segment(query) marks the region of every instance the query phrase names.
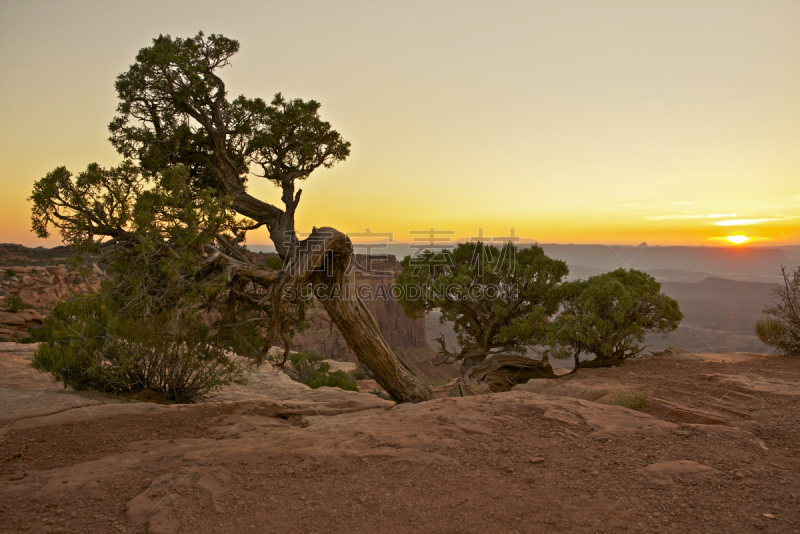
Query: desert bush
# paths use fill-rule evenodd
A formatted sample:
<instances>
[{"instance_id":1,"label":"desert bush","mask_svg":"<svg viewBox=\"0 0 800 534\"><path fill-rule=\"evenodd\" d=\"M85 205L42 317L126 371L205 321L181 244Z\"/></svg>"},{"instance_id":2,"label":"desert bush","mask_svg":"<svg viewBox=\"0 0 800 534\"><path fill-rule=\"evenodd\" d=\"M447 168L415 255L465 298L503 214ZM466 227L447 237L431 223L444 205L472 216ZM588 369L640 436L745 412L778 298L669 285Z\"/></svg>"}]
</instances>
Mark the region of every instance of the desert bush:
<instances>
[{"instance_id":1,"label":"desert bush","mask_svg":"<svg viewBox=\"0 0 800 534\"><path fill-rule=\"evenodd\" d=\"M623 387L612 390L609 394L607 401L608 404L622 406L631 409L640 411L645 407L647 396L647 391L643 388L630 388Z\"/></svg>"},{"instance_id":2,"label":"desert bush","mask_svg":"<svg viewBox=\"0 0 800 534\"><path fill-rule=\"evenodd\" d=\"M618 269L614 271L562 284L559 290L561 298L561 312L550 325L550 356L558 358L574 357L575 368L612 366L621 364L625 359L639 356L646 347L641 345L647 334L657 333L666 336L678 327L684 317L677 302L660 291L661 285L649 274L635 270ZM593 353L596 359L579 361L580 353Z\"/></svg>"},{"instance_id":3,"label":"desert bush","mask_svg":"<svg viewBox=\"0 0 800 534\"><path fill-rule=\"evenodd\" d=\"M305 384L314 389L324 386L331 387L337 387L344 390L358 391L357 385L354 377L343 371L338 371L330 372L330 364L323 361L323 356L312 352L306 353L299 352L291 354L289 358L292 368L297 376L293 377L298 381Z\"/></svg>"},{"instance_id":4,"label":"desert bush","mask_svg":"<svg viewBox=\"0 0 800 534\"><path fill-rule=\"evenodd\" d=\"M357 369L351 373L352 378L355 380L368 380L372 378L362 369Z\"/></svg>"},{"instance_id":5,"label":"desert bush","mask_svg":"<svg viewBox=\"0 0 800 534\"><path fill-rule=\"evenodd\" d=\"M800 267L787 273L786 269L782 268L783 283L775 288L773 294L773 304L763 309L764 316L757 321L754 330L759 339L765 344L774 348L778 354L793 356L800 355Z\"/></svg>"},{"instance_id":6,"label":"desert bush","mask_svg":"<svg viewBox=\"0 0 800 534\"><path fill-rule=\"evenodd\" d=\"M9 297L4 300L3 305L6 309L12 312L16 312L21 310L25 308L25 305L20 297Z\"/></svg>"},{"instance_id":7,"label":"desert bush","mask_svg":"<svg viewBox=\"0 0 800 534\"><path fill-rule=\"evenodd\" d=\"M436 309L441 312L440 323L451 322L458 342L449 346L442 335L437 340L441 363L460 363L460 384L452 390L461 394L471 387L500 392L533 378L554 377L551 367L544 361L525 357L528 350L546 341L550 317L560 309L556 289L569 271L565 262L549 258L538 245L520 248L509 242L499 248L480 242L458 244L453 250L426 250L420 254L406 257L401 263L403 271L395 282L403 289L400 301L407 316L417 319Z\"/></svg>"},{"instance_id":8,"label":"desert bush","mask_svg":"<svg viewBox=\"0 0 800 534\"><path fill-rule=\"evenodd\" d=\"M54 379L75 390L91 389L112 393L151 391L170 401L181 403L197 401L208 393L232 382L244 383L244 370L229 354L204 340L207 328L201 319L185 314L160 315L152 320L127 320L115 312L113 303L99 296L74 296L58 304L41 328L32 333L32 337L42 342L34 356L32 366L38 370L49 372Z\"/></svg>"},{"instance_id":9,"label":"desert bush","mask_svg":"<svg viewBox=\"0 0 800 534\"><path fill-rule=\"evenodd\" d=\"M17 272L12 269L6 269L5 272L6 277L10 278L16 276Z\"/></svg>"}]
</instances>

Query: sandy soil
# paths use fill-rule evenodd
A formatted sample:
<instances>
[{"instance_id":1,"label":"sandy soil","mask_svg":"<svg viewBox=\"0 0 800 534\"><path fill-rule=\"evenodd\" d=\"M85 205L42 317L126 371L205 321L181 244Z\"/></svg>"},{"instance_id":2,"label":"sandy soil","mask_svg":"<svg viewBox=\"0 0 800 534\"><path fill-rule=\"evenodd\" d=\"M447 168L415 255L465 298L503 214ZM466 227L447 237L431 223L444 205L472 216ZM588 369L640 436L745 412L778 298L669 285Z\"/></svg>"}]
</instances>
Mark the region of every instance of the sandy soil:
<instances>
[{"instance_id":1,"label":"sandy soil","mask_svg":"<svg viewBox=\"0 0 800 534\"><path fill-rule=\"evenodd\" d=\"M800 361L753 354L698 355L677 351L610 369L583 371L557 380L535 381L506 393L398 406L368 394L298 388L266 370L248 389L224 391L208 404L169 406L113 400L40 413L0 408L4 423L0 435L0 530L7 532L668 532L799 532L800 523ZM42 386L54 393L45 377L19 372L6 384L0 375L0 393L29 395ZM647 391L648 401L644 413L605 403L619 387ZM22 361L27 353L0 349Z\"/></svg>"}]
</instances>

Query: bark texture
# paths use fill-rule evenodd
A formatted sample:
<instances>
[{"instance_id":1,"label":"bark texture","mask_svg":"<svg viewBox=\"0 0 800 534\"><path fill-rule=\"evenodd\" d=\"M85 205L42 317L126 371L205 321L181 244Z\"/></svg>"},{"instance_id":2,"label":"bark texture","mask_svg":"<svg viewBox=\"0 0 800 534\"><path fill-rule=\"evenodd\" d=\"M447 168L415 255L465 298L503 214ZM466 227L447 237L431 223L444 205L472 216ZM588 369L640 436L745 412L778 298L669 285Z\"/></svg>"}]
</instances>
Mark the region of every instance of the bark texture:
<instances>
[{"instance_id":1,"label":"bark texture","mask_svg":"<svg viewBox=\"0 0 800 534\"><path fill-rule=\"evenodd\" d=\"M326 289L315 293L348 344L364 367L368 369L380 385L398 402L417 402L434 399L435 395L428 385L424 383L396 356L386 342L369 310L357 293L355 285L355 270L352 265L353 256L352 245L344 234L332 228L314 229L310 237L298 246L297 267L289 281L289 285L302 284L307 281ZM289 272L293 271L290 265Z\"/></svg>"},{"instance_id":2,"label":"bark texture","mask_svg":"<svg viewBox=\"0 0 800 534\"><path fill-rule=\"evenodd\" d=\"M477 364L461 370L462 375L450 390L450 396L463 396L508 391L514 386L535 378L557 378L552 368L547 360L536 360L517 355L497 354L484 360Z\"/></svg>"}]
</instances>

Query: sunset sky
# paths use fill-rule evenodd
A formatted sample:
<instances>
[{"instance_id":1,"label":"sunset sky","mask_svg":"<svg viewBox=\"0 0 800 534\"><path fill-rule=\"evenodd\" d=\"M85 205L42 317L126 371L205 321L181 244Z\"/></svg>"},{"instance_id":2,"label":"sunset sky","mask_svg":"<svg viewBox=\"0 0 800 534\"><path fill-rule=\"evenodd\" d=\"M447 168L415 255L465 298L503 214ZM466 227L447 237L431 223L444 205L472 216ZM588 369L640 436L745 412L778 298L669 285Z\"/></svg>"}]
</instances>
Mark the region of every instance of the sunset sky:
<instances>
[{"instance_id":1,"label":"sunset sky","mask_svg":"<svg viewBox=\"0 0 800 534\"><path fill-rule=\"evenodd\" d=\"M30 231L28 198L34 181L61 164L79 173L90 161L112 166L121 160L106 139L116 103L113 81L160 32L188 38L200 30L239 39L241 51L223 73L231 98L239 94L268 99L275 93L321 101L321 115L353 143L350 159L332 169L318 171L306 182L298 214L298 227L332 226L345 231L392 232L396 241L410 242L410 231L432 228L454 231L455 237L508 235L510 227L522 238L547 243L571 243L733 246L731 240L761 245L800 244L800 1L772 1L464 1L304 1L286 2L198 0L163 2L149 0L67 1L4 0L0 5L0 241L53 247L60 239L38 240ZM253 178L252 191L278 204L278 190ZM269 244L265 230L251 234L249 244Z\"/></svg>"}]
</instances>

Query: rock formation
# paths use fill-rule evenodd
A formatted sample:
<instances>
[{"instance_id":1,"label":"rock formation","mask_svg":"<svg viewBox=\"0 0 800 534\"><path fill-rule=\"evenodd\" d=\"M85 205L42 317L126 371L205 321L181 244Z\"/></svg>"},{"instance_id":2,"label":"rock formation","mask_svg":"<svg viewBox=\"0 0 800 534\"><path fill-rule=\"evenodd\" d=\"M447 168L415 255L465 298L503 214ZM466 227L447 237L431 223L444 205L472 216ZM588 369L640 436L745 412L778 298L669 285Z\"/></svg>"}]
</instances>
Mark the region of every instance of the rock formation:
<instances>
[{"instance_id":1,"label":"rock formation","mask_svg":"<svg viewBox=\"0 0 800 534\"><path fill-rule=\"evenodd\" d=\"M107 275L97 264L93 264L90 272L86 275L62 265L52 266L27 266L23 265L5 266L0 276L0 341L25 338L29 335L29 330L40 325L44 318L69 291L80 292L97 290L102 279ZM23 309L16 309L8 304L15 297L21 300Z\"/></svg>"}]
</instances>

